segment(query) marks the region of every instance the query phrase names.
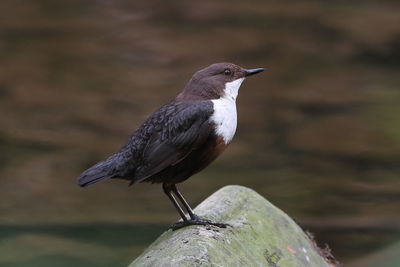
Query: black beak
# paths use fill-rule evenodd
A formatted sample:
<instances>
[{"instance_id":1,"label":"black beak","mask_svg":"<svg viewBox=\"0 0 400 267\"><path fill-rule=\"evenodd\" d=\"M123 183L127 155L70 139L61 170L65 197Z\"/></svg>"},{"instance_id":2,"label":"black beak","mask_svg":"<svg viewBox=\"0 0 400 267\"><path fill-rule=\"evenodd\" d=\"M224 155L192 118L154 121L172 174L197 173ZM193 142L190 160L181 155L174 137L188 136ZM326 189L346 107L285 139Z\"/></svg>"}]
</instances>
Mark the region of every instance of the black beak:
<instances>
[{"instance_id":1,"label":"black beak","mask_svg":"<svg viewBox=\"0 0 400 267\"><path fill-rule=\"evenodd\" d=\"M253 69L249 69L245 70L245 77L253 75L261 72L264 71L264 68L257 68Z\"/></svg>"}]
</instances>

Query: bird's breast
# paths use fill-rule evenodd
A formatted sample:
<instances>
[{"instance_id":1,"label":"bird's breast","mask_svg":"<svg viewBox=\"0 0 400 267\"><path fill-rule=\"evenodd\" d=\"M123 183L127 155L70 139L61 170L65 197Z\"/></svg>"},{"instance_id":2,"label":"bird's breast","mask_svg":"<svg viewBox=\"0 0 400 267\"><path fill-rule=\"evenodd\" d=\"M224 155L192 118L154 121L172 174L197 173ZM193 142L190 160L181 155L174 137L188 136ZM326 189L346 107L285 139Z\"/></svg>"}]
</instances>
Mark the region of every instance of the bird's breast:
<instances>
[{"instance_id":1,"label":"bird's breast","mask_svg":"<svg viewBox=\"0 0 400 267\"><path fill-rule=\"evenodd\" d=\"M229 144L232 140L236 131L237 123L237 117L236 104L235 100L229 97L223 97L223 98L212 100L213 104L214 112L210 119L210 121L214 124L215 130L216 135L221 137L225 143L225 144Z\"/></svg>"}]
</instances>

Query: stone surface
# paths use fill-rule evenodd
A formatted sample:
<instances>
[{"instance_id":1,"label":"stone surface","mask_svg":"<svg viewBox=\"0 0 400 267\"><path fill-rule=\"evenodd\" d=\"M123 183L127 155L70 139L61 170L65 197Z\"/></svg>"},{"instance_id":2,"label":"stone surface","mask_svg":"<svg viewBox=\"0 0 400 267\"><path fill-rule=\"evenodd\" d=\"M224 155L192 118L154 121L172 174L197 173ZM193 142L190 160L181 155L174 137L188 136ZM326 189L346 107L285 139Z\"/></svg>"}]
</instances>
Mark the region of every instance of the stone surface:
<instances>
[{"instance_id":1,"label":"stone surface","mask_svg":"<svg viewBox=\"0 0 400 267\"><path fill-rule=\"evenodd\" d=\"M211 226L192 226L180 229L176 231L169 230L164 233L133 262L129 267L140 266L248 266L329 266L328 262L318 253L318 249L298 225L286 214L273 205L253 190L240 186L226 186L209 197L196 208L195 212L199 215L215 221L228 223L233 226L224 229Z\"/></svg>"}]
</instances>

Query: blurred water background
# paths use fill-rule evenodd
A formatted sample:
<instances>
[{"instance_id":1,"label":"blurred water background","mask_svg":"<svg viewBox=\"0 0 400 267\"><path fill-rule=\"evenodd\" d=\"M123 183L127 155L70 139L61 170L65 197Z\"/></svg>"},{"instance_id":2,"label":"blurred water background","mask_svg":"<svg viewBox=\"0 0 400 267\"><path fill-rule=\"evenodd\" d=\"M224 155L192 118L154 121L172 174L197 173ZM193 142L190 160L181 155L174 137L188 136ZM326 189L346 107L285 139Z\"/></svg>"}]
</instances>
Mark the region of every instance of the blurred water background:
<instances>
[{"instance_id":1,"label":"blurred water background","mask_svg":"<svg viewBox=\"0 0 400 267\"><path fill-rule=\"evenodd\" d=\"M176 95L195 71L216 62L231 61L245 67L265 67L269 70L243 83L238 100L238 130L233 143L211 167L181 185L182 191L194 206L225 184L240 184L254 189L297 220L300 225L314 233L319 245L329 244L338 260L350 266L399 266L400 243L400 74L400 3L392 0L336 1L198 1L58 0L1 0L0 8L0 266L125 266L179 217L159 186L141 184L130 187L123 181L110 181L85 189L76 187L75 178L87 167L115 152L150 113Z\"/></svg>"}]
</instances>

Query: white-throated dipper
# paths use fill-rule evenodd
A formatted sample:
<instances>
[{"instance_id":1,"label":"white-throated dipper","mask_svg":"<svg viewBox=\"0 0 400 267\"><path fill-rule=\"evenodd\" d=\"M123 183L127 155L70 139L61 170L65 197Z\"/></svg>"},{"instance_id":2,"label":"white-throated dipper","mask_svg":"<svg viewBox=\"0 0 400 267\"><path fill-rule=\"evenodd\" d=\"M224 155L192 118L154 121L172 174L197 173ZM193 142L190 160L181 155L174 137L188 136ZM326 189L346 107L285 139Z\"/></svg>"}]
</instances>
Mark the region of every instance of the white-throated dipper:
<instances>
[{"instance_id":1,"label":"white-throated dipper","mask_svg":"<svg viewBox=\"0 0 400 267\"><path fill-rule=\"evenodd\" d=\"M231 63L216 63L195 73L184 89L176 98L153 113L147 119L133 134L119 152L96 164L82 173L77 180L78 185L85 187L109 178L118 178L128 180L133 184L141 182L162 183L164 192L170 199L184 221L174 225L173 229L188 225L214 225L220 227L226 227L225 223L212 222L197 216L178 190L176 184L184 181L194 174L202 170L218 157L232 140L237 126L236 100L240 86L246 77L263 71L263 68L245 69ZM177 197L190 216L188 219L175 197Z\"/></svg>"}]
</instances>

